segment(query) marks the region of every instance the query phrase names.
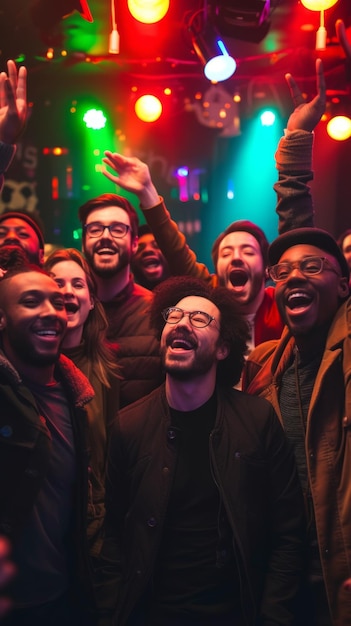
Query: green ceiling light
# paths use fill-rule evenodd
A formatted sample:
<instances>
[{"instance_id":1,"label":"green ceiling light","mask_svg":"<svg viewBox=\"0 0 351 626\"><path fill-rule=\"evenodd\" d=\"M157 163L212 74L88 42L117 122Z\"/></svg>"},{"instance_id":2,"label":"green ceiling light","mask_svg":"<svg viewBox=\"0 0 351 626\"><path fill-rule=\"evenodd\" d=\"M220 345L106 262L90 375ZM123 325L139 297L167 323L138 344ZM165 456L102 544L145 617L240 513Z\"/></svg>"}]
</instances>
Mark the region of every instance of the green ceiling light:
<instances>
[{"instance_id":1,"label":"green ceiling light","mask_svg":"<svg viewBox=\"0 0 351 626\"><path fill-rule=\"evenodd\" d=\"M86 111L83 117L83 120L88 128L95 130L99 130L105 127L107 119L102 110L98 110L93 108Z\"/></svg>"}]
</instances>

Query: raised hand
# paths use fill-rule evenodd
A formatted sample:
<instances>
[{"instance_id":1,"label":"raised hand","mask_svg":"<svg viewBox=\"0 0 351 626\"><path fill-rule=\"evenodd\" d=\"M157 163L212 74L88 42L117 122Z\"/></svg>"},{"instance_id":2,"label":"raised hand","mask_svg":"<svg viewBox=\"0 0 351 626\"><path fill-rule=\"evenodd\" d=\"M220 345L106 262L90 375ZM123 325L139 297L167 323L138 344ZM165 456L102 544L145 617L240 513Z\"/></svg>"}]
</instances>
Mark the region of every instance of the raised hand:
<instances>
[{"instance_id":1,"label":"raised hand","mask_svg":"<svg viewBox=\"0 0 351 626\"><path fill-rule=\"evenodd\" d=\"M5 71L0 73L0 141L10 144L14 144L24 129L27 117L27 95L26 91L27 75L27 71L24 66L20 67L17 73L16 63L12 60L7 61L8 75Z\"/></svg>"},{"instance_id":2,"label":"raised hand","mask_svg":"<svg viewBox=\"0 0 351 626\"><path fill-rule=\"evenodd\" d=\"M338 19L335 24L336 32L340 45L341 45L348 60L351 61L351 42L349 42L347 38L345 26L343 20L339 19Z\"/></svg>"},{"instance_id":3,"label":"raised hand","mask_svg":"<svg viewBox=\"0 0 351 626\"><path fill-rule=\"evenodd\" d=\"M118 185L125 190L134 193L138 198L143 208L150 208L159 203L159 197L155 188L152 182L148 166L136 157L127 157L118 153L113 153L109 151L105 151L105 156L102 161L109 167L115 171L117 175L113 174L107 170L104 170L103 173L109 180Z\"/></svg>"},{"instance_id":4,"label":"raised hand","mask_svg":"<svg viewBox=\"0 0 351 626\"><path fill-rule=\"evenodd\" d=\"M317 95L311 101L307 102L302 94L298 85L290 73L286 74L285 77L289 87L291 95L295 108L288 120L287 129L291 131L296 130L305 130L311 132L317 125L325 111L326 103L326 90L324 73L321 59L316 59L316 66Z\"/></svg>"}]
</instances>

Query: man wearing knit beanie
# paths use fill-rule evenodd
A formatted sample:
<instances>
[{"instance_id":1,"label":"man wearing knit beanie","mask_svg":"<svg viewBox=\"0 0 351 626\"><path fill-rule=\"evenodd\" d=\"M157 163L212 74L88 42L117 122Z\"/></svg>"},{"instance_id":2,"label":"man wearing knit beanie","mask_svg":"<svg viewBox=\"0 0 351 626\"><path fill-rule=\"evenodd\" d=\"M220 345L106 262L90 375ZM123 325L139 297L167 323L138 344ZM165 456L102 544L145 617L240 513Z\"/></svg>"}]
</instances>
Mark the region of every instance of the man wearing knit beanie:
<instances>
[{"instance_id":1,"label":"man wearing knit beanie","mask_svg":"<svg viewBox=\"0 0 351 626\"><path fill-rule=\"evenodd\" d=\"M23 211L7 211L0 215L0 254L3 249L19 249L24 251L29 263L41 266L44 259L44 239L42 226L32 215Z\"/></svg>"}]
</instances>

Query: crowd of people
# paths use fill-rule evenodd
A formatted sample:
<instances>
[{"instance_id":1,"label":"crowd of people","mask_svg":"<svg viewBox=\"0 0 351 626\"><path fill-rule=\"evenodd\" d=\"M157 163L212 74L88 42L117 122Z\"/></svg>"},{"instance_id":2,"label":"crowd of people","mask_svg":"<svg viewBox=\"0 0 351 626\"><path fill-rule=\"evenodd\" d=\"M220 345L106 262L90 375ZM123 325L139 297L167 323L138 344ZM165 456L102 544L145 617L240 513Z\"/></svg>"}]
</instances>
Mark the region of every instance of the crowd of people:
<instances>
[{"instance_id":1,"label":"crowd of people","mask_svg":"<svg viewBox=\"0 0 351 626\"><path fill-rule=\"evenodd\" d=\"M9 211L0 215L0 440L2 473L0 515L0 621L6 626L74 626L347 626L351 625L351 367L350 230L337 239L315 225L311 193L313 132L325 109L325 81L321 60L316 61L317 95L307 103L292 75L286 75L294 106L276 153L279 235L270 244L261 228L246 219L231 223L216 239L211 250L216 274L198 262L153 184L146 162L106 150L104 176L137 197L147 224L140 226L136 210L123 195L104 193L79 207L83 251L61 248L45 258L42 224L30 214ZM7 72L0 72L0 188L27 119L26 69L8 60ZM351 50L342 21L337 22L338 39L351 63Z\"/></svg>"}]
</instances>

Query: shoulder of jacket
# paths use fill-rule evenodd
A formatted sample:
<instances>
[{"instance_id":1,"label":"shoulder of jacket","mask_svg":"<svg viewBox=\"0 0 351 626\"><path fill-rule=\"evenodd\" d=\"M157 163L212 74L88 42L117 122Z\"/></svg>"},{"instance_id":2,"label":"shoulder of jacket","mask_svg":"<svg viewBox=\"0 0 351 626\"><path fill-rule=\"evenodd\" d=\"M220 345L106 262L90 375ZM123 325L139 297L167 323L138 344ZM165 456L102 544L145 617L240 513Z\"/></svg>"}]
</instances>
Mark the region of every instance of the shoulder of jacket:
<instances>
[{"instance_id":1,"label":"shoulder of jacket","mask_svg":"<svg viewBox=\"0 0 351 626\"><path fill-rule=\"evenodd\" d=\"M88 379L79 368L75 365L71 359L62 354L59 357L58 367L62 377L63 381L68 387L72 395L74 402L77 407L83 407L95 396L94 391Z\"/></svg>"}]
</instances>

